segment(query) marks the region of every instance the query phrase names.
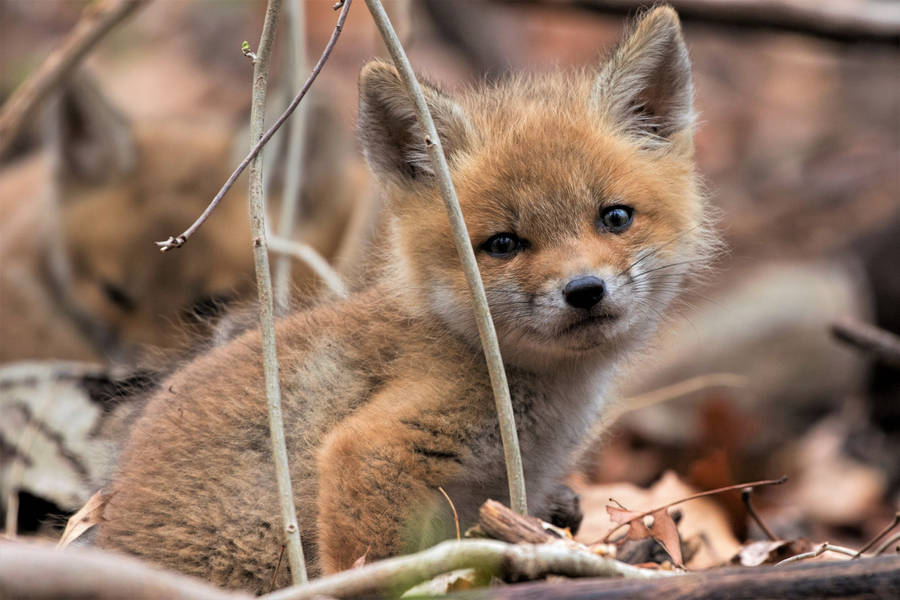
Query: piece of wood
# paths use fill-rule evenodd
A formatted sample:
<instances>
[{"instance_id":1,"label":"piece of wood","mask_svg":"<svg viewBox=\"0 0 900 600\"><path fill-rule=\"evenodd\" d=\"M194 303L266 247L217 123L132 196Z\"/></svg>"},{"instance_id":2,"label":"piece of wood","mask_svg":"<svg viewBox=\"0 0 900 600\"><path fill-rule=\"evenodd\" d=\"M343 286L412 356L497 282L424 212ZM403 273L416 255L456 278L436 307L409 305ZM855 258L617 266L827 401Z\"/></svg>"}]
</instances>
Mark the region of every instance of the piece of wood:
<instances>
[{"instance_id":1,"label":"piece of wood","mask_svg":"<svg viewBox=\"0 0 900 600\"><path fill-rule=\"evenodd\" d=\"M561 539L546 530L541 520L535 517L519 515L501 503L493 500L488 500L480 507L478 524L483 532L492 538L511 543L542 543Z\"/></svg>"},{"instance_id":2,"label":"piece of wood","mask_svg":"<svg viewBox=\"0 0 900 600\"><path fill-rule=\"evenodd\" d=\"M160 569L133 557L87 548L78 548L64 551L56 550L52 544L18 541L14 542L0 542L0 598L27 598L31 600L52 600L80 598L98 600L130 599L134 600L169 599L194 600L250 600L251 596L245 593L221 590L199 579Z\"/></svg>"},{"instance_id":3,"label":"piece of wood","mask_svg":"<svg viewBox=\"0 0 900 600\"><path fill-rule=\"evenodd\" d=\"M900 595L900 556L883 556L866 559L825 562L803 562L781 567L735 568L710 570L677 577L649 580L617 579L585 579L562 582L521 584L452 594L445 597L452 600L512 599L519 600L540 600L544 599L565 600L628 600L645 598L673 600L709 600L725 598L742 598L787 600L838 599L896 600Z\"/></svg>"}]
</instances>

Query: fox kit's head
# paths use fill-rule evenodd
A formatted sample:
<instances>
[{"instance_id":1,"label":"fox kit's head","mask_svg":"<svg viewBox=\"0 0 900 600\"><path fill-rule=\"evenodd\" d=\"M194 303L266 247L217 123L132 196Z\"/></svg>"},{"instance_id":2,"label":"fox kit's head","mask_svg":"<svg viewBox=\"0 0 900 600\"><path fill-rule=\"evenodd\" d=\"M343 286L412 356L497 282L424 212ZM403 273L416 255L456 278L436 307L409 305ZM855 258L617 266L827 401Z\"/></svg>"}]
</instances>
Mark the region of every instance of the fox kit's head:
<instances>
[{"instance_id":1,"label":"fox kit's head","mask_svg":"<svg viewBox=\"0 0 900 600\"><path fill-rule=\"evenodd\" d=\"M196 123L130 123L109 104L89 77L78 76L53 107L50 128L55 167L54 186L56 233L49 245L51 258L47 264L62 304L102 353L111 358L133 358L133 351L145 344L164 347L180 346L186 341L179 325L202 322L195 317L206 316L236 294L253 290L247 208L235 197L200 230L188 250L161 255L153 244L184 229L202 210L228 175L232 142L229 128Z\"/></svg>"},{"instance_id":2,"label":"fox kit's head","mask_svg":"<svg viewBox=\"0 0 900 600\"><path fill-rule=\"evenodd\" d=\"M707 209L694 168L692 140L694 121L690 64L675 11L659 7L645 14L608 60L594 70L517 79L453 99L426 85L425 94L448 159L506 361L534 366L588 358L614 357L649 335L689 271L708 254ZM361 72L360 123L367 160L389 190L398 273L425 309L474 341L478 339L466 286L412 105L393 67L374 61Z\"/></svg>"}]
</instances>

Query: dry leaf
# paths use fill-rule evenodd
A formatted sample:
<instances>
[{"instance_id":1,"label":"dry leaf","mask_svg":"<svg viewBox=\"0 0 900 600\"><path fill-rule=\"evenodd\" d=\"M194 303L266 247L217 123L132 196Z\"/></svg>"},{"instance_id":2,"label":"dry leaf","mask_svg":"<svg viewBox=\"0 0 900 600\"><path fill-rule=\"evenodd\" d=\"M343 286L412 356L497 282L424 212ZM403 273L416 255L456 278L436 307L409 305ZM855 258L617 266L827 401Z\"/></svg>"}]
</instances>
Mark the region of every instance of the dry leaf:
<instances>
[{"instance_id":1,"label":"dry leaf","mask_svg":"<svg viewBox=\"0 0 900 600\"><path fill-rule=\"evenodd\" d=\"M487 585L488 581L474 569L462 569L439 575L406 591L401 597L442 596L451 592L475 589Z\"/></svg>"},{"instance_id":2,"label":"dry leaf","mask_svg":"<svg viewBox=\"0 0 900 600\"><path fill-rule=\"evenodd\" d=\"M355 560L351 567L353 569L364 566L366 562L369 549L367 549L366 552Z\"/></svg>"},{"instance_id":3,"label":"dry leaf","mask_svg":"<svg viewBox=\"0 0 900 600\"><path fill-rule=\"evenodd\" d=\"M653 523L649 531L650 535L658 542L660 543L672 559L673 563L677 566L682 567L683 560L680 539L676 524L671 516L665 508L652 512Z\"/></svg>"},{"instance_id":4,"label":"dry leaf","mask_svg":"<svg viewBox=\"0 0 900 600\"><path fill-rule=\"evenodd\" d=\"M775 564L789 557L811 551L813 546L808 540L802 539L788 541L782 540L770 541L766 540L753 542L746 545L731 559L731 563L751 567L767 564Z\"/></svg>"},{"instance_id":5,"label":"dry leaf","mask_svg":"<svg viewBox=\"0 0 900 600\"><path fill-rule=\"evenodd\" d=\"M88 500L68 521L64 531L57 545L58 549L64 549L76 539L82 535L103 519L103 512L110 497L101 490L93 494Z\"/></svg>"},{"instance_id":6,"label":"dry leaf","mask_svg":"<svg viewBox=\"0 0 900 600\"><path fill-rule=\"evenodd\" d=\"M629 523L628 531L625 537L620 539L619 543L629 540L640 540L651 536L650 532L641 519L637 519ZM618 525L622 525L641 514L641 513L620 508L611 505L607 505L606 510L612 522Z\"/></svg>"},{"instance_id":7,"label":"dry leaf","mask_svg":"<svg viewBox=\"0 0 900 600\"><path fill-rule=\"evenodd\" d=\"M631 484L591 484L585 480L570 479L569 484L580 496L585 517L576 539L591 544L604 537L616 523L605 508L609 498L613 497L631 507L637 506L651 508L688 496L697 491L686 485L673 472L667 472L652 488L643 489ZM700 538L703 542L691 558L684 557L687 567L693 570L707 568L724 564L741 549L741 545L731 532L726 515L714 499L700 498L677 506L683 515L678 525L679 532L682 539Z\"/></svg>"}]
</instances>

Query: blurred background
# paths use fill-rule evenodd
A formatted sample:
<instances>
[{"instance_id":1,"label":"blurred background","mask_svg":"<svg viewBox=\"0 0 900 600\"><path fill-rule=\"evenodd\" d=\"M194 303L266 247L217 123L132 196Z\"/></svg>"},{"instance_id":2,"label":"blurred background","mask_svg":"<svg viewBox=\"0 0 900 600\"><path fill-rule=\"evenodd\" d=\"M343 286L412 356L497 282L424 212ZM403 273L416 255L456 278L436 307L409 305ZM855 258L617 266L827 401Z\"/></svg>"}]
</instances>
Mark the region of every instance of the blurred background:
<instances>
[{"instance_id":1,"label":"blurred background","mask_svg":"<svg viewBox=\"0 0 900 600\"><path fill-rule=\"evenodd\" d=\"M837 318L900 332L900 4L888 0L698 1L671 2L680 11L693 64L700 125L696 138L698 163L720 214L720 232L727 245L712 277L686 299L653 348L623 380L621 416L598 435L573 479L587 514L583 536L601 538L607 524L603 505L612 493L655 505L637 489L673 482L695 491L788 474L788 484L757 492L757 508L777 535L859 545L888 523L900 506L900 370L832 334ZM63 521L47 516L77 509L98 486L108 466L93 459L128 422L110 420L127 395L154 384L133 374L178 355L181 336L209 335L204 320L252 297L249 234L239 234L246 204L235 187L232 212L212 218L203 252L165 264L150 243L185 229L219 187L246 147L251 67L239 50L242 40L258 40L265 2L155 0L109 34L79 67L90 83L73 85L32 120L0 163L0 461L5 511L17 497L19 532L54 531ZM627 21L645 2L395 0L386 4L418 72L448 91L517 71L539 72L594 63L616 43ZM355 137L356 77L365 60L385 54L363 2L358 0L308 103L297 236L330 260L353 287L366 284L362 267L380 206L365 174ZM0 99L6 98L73 29L87 3L70 0L0 0ZM726 527L709 563L727 561L739 541L761 536L735 493L718 496L712 506ZM290 50L283 20L275 50L267 121L272 121L290 98ZM317 59L337 19L331 2L305 1L307 61ZM276 215L284 180L283 146L270 152L269 213ZM312 275L295 270L295 306L328 298ZM141 284L158 291L177 279L178 289L145 304ZM122 162L121 178L99 174L87 155L104 167ZM139 274L161 272L141 283Z\"/></svg>"}]
</instances>

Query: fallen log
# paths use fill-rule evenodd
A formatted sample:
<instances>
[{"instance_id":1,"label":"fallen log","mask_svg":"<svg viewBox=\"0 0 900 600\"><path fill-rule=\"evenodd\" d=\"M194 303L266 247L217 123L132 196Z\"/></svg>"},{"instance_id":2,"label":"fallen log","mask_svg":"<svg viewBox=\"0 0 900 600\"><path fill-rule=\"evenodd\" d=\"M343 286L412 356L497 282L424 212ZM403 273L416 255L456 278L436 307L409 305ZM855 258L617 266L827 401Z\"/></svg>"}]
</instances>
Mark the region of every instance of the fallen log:
<instances>
[{"instance_id":1,"label":"fallen log","mask_svg":"<svg viewBox=\"0 0 900 600\"><path fill-rule=\"evenodd\" d=\"M802 562L780 567L763 567L715 569L668 578L639 580L631 579L583 579L560 582L526 583L451 594L445 597L454 600L508 599L513 600L581 600L589 598L593 600L619 600L647 598L673 600L709 600L725 598L743 598L789 600L837 599L896 600L900 595L900 556L881 556L856 560Z\"/></svg>"}]
</instances>

